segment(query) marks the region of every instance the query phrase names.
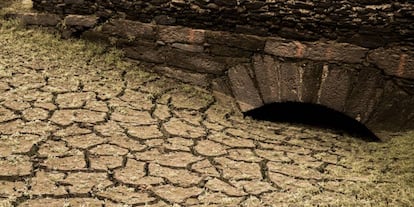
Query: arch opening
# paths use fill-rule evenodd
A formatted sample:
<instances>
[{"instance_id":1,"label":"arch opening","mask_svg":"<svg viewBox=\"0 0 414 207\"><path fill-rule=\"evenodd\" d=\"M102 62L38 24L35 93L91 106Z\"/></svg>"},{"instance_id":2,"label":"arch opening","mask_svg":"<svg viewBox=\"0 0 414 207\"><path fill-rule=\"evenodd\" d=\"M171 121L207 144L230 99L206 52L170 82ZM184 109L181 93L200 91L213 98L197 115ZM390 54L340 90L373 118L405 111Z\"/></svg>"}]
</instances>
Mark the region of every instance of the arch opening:
<instances>
[{"instance_id":1,"label":"arch opening","mask_svg":"<svg viewBox=\"0 0 414 207\"><path fill-rule=\"evenodd\" d=\"M290 102L283 102L281 103L273 103L245 112L244 115L251 117L254 119L275 122L290 123L301 124L319 128L331 129L338 132L347 134L361 139L365 141L375 142L382 141L364 125L356 120L342 113L324 106L322 105L308 103Z\"/></svg>"}]
</instances>

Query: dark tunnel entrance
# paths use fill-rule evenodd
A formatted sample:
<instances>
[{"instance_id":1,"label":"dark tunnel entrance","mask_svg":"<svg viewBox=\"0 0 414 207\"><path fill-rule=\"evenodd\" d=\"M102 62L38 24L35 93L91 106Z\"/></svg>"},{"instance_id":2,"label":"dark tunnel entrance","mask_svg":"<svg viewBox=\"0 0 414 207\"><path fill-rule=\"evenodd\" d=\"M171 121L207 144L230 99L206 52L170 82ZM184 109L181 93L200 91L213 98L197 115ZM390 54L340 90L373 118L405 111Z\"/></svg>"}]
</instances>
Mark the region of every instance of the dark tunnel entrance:
<instances>
[{"instance_id":1,"label":"dark tunnel entrance","mask_svg":"<svg viewBox=\"0 0 414 207\"><path fill-rule=\"evenodd\" d=\"M268 104L256 109L254 109L244 113L245 116L249 116L257 120L262 120L274 122L279 122L303 124L315 127L332 129L339 132L348 134L366 141L382 141L364 125L352 118L342 113L321 105L305 103L291 102L285 102L283 103L276 103Z\"/></svg>"}]
</instances>

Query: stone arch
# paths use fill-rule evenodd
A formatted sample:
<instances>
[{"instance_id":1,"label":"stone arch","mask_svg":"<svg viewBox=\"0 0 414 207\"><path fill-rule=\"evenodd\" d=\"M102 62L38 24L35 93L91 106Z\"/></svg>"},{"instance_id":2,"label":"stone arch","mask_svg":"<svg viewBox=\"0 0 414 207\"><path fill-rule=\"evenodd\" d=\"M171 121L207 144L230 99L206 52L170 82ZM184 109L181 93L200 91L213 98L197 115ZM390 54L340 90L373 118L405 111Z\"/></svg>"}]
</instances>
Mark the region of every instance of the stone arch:
<instances>
[{"instance_id":1,"label":"stone arch","mask_svg":"<svg viewBox=\"0 0 414 207\"><path fill-rule=\"evenodd\" d=\"M405 114L405 112L413 110L412 104L414 99L411 93L401 91L401 87L396 82L385 75L378 68L359 64L331 62L318 62L307 60L293 60L283 59L269 55L254 55L251 64L241 64L229 69L228 75L232 92L238 103L242 112L247 112L274 103L284 103L289 102L314 104L321 105L341 113L356 120L368 128L377 136L385 138L384 131L397 131L411 127L412 113Z\"/></svg>"}]
</instances>

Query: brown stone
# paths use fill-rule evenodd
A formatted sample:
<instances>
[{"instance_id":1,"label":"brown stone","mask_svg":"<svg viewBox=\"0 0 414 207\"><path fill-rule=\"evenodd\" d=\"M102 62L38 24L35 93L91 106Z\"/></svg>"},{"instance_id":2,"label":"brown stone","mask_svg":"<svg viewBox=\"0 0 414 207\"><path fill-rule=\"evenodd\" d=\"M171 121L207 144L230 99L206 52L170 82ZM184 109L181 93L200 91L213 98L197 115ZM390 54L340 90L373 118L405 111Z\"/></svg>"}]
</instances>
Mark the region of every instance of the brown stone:
<instances>
[{"instance_id":1,"label":"brown stone","mask_svg":"<svg viewBox=\"0 0 414 207\"><path fill-rule=\"evenodd\" d=\"M280 67L280 63L276 62L271 56L267 55L263 56L259 55L255 55L253 58L253 66L255 74L257 80L258 86L263 97L264 104L272 103L280 101L280 71L279 73Z\"/></svg>"},{"instance_id":2,"label":"brown stone","mask_svg":"<svg viewBox=\"0 0 414 207\"><path fill-rule=\"evenodd\" d=\"M216 44L227 45L231 47L235 47L252 51L258 51L263 50L265 44L265 40L264 38L252 35L238 34L231 33L218 31L207 31L206 34L206 42L212 44Z\"/></svg>"},{"instance_id":3,"label":"brown stone","mask_svg":"<svg viewBox=\"0 0 414 207\"><path fill-rule=\"evenodd\" d=\"M289 101L292 102L296 102L300 101L302 96L301 92L302 92L301 74L303 70L300 66L294 63L282 63L280 66L279 72L280 84L280 101L285 102Z\"/></svg>"},{"instance_id":4,"label":"brown stone","mask_svg":"<svg viewBox=\"0 0 414 207\"><path fill-rule=\"evenodd\" d=\"M318 93L318 97L317 102L323 105L340 112L344 112L346 101L350 92L352 85L353 80L352 79L353 72L346 68L342 68L334 65L324 65L320 87L320 91Z\"/></svg>"},{"instance_id":5,"label":"brown stone","mask_svg":"<svg viewBox=\"0 0 414 207\"><path fill-rule=\"evenodd\" d=\"M395 46L390 48L381 48L371 51L368 56L368 61L374 64L384 71L386 74L402 78L414 79L414 52L412 47L399 47Z\"/></svg>"},{"instance_id":6,"label":"brown stone","mask_svg":"<svg viewBox=\"0 0 414 207\"><path fill-rule=\"evenodd\" d=\"M193 43L200 44L204 43L205 36L205 32L204 30L194 29L184 27L174 26L159 26L159 36L161 41L168 43Z\"/></svg>"},{"instance_id":7,"label":"brown stone","mask_svg":"<svg viewBox=\"0 0 414 207\"><path fill-rule=\"evenodd\" d=\"M347 43L325 42L309 42L289 41L282 39L273 38L267 40L265 48L265 52L269 54L281 57L296 58L302 58L321 61L333 61L351 63L359 63L363 62L366 55L368 51L368 49Z\"/></svg>"},{"instance_id":8,"label":"brown stone","mask_svg":"<svg viewBox=\"0 0 414 207\"><path fill-rule=\"evenodd\" d=\"M98 17L94 16L73 15L67 15L64 20L64 25L69 26L77 26L90 28L96 25L98 20Z\"/></svg>"},{"instance_id":9,"label":"brown stone","mask_svg":"<svg viewBox=\"0 0 414 207\"><path fill-rule=\"evenodd\" d=\"M116 19L106 23L102 26L102 31L103 33L121 37L128 40L134 40L135 38L154 39L155 35L155 28L154 26L150 24L142 23L136 21L124 20Z\"/></svg>"},{"instance_id":10,"label":"brown stone","mask_svg":"<svg viewBox=\"0 0 414 207\"><path fill-rule=\"evenodd\" d=\"M205 54L191 53L180 51L174 50L176 49L172 49L167 52L166 59L166 63L169 65L182 68L187 69L191 71L204 73L215 74L222 74L225 69L225 64L219 62L213 57Z\"/></svg>"},{"instance_id":11,"label":"brown stone","mask_svg":"<svg viewBox=\"0 0 414 207\"><path fill-rule=\"evenodd\" d=\"M263 101L262 101L258 90L255 86L253 81L250 75L250 66L246 65L239 65L232 68L228 71L228 75L230 80L232 90L235 97L236 98L240 108L244 112L256 108L263 105Z\"/></svg>"},{"instance_id":12,"label":"brown stone","mask_svg":"<svg viewBox=\"0 0 414 207\"><path fill-rule=\"evenodd\" d=\"M138 46L124 48L125 54L126 56L130 58L144 61L152 63L163 63L166 61L165 54L165 50L152 46L142 46L136 45Z\"/></svg>"},{"instance_id":13,"label":"brown stone","mask_svg":"<svg viewBox=\"0 0 414 207\"><path fill-rule=\"evenodd\" d=\"M358 79L352 90L350 95L346 102L345 113L349 116L363 123L367 122L371 114L374 110L381 96L383 91L380 89L384 87L383 77L380 70L368 68L364 68L359 72Z\"/></svg>"},{"instance_id":14,"label":"brown stone","mask_svg":"<svg viewBox=\"0 0 414 207\"><path fill-rule=\"evenodd\" d=\"M55 26L59 24L61 20L59 16L54 14L48 14L30 13L26 13L21 16L21 18L23 23L29 25L34 25L51 26Z\"/></svg>"}]
</instances>

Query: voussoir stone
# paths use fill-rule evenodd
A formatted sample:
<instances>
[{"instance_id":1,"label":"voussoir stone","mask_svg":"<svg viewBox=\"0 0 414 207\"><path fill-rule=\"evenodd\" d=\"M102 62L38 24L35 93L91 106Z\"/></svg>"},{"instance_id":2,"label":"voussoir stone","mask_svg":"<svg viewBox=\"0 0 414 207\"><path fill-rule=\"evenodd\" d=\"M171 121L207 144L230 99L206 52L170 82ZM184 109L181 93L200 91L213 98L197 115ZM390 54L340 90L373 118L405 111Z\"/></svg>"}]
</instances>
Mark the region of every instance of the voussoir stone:
<instances>
[{"instance_id":1,"label":"voussoir stone","mask_svg":"<svg viewBox=\"0 0 414 207\"><path fill-rule=\"evenodd\" d=\"M264 104L259 94L259 92L254 83L249 73L250 67L246 65L239 65L229 69L228 74L230 81L232 90L235 97L236 98L240 108L243 112L259 107Z\"/></svg>"}]
</instances>

